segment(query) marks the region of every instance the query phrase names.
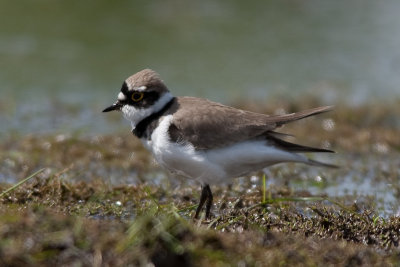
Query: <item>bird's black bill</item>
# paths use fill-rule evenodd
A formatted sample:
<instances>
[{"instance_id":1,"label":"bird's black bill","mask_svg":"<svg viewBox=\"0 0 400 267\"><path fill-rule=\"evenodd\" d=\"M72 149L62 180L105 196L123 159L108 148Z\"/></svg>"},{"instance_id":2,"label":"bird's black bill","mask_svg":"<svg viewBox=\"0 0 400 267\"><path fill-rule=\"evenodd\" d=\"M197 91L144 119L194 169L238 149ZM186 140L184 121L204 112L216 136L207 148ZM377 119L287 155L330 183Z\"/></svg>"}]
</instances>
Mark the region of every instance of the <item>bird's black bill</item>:
<instances>
[{"instance_id":1,"label":"bird's black bill","mask_svg":"<svg viewBox=\"0 0 400 267\"><path fill-rule=\"evenodd\" d=\"M118 102L117 102L112 105L103 110L102 112L108 112L116 110L120 110L122 107L122 105Z\"/></svg>"}]
</instances>

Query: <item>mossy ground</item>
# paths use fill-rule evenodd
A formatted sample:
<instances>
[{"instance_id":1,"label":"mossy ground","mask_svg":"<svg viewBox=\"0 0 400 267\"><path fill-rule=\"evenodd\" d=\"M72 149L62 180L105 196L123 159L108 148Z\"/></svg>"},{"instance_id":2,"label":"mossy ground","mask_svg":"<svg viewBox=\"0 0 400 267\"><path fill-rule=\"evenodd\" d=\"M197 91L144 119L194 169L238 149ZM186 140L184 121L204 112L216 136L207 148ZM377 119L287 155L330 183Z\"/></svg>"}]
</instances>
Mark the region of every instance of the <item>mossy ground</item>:
<instances>
[{"instance_id":1,"label":"mossy ground","mask_svg":"<svg viewBox=\"0 0 400 267\"><path fill-rule=\"evenodd\" d=\"M230 185L213 186L214 199L213 216L210 220L191 220L200 194L199 185L176 177L170 177L156 165L138 141L128 133L98 136L87 136L64 134L33 136L8 135L3 137L0 144L0 173L4 182L0 187L0 193L39 168L47 168L35 177L0 199L0 266L47 265L115 266L136 265L176 266L180 265L215 266L233 265L244 266L269 266L288 265L307 266L400 265L399 239L400 223L396 210L400 193L400 173L399 102L388 105L367 105L356 108L338 107L332 113L292 124L281 131L295 134L299 143L335 149L339 154L321 157L342 167L336 170L289 164L272 167L267 171L269 184L266 189L267 202L263 203L262 173L236 180ZM375 194L360 194L357 188L336 196L329 196L326 190L347 182L349 177L357 182L368 180L373 187L390 183L387 194L393 195L389 209L381 208L387 206L387 199L381 199ZM289 103L277 103L288 112L318 105L317 103L304 102L295 106ZM251 110L272 113L278 110L271 106L269 110L257 110L261 105L248 104ZM320 197L324 200L309 197Z\"/></svg>"}]
</instances>

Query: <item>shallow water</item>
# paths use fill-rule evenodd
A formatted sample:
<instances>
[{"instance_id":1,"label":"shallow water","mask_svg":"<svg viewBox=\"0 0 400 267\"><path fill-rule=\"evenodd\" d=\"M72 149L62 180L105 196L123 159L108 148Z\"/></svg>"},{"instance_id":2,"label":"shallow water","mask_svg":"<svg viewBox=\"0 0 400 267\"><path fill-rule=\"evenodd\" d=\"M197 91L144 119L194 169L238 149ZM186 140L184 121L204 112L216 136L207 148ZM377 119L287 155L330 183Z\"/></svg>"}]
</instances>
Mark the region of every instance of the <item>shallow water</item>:
<instances>
[{"instance_id":1,"label":"shallow water","mask_svg":"<svg viewBox=\"0 0 400 267\"><path fill-rule=\"evenodd\" d=\"M400 181L400 169L399 152L370 155L352 155L341 153L333 158L340 157L340 168L336 170L313 168L302 168L292 174L293 179L289 179L289 184L297 190L303 190L308 191L314 195L323 195L329 198L335 198L341 200L347 205L356 204L361 209L369 209L374 210L383 216L396 216L400 214L400 201L399 197Z\"/></svg>"}]
</instances>

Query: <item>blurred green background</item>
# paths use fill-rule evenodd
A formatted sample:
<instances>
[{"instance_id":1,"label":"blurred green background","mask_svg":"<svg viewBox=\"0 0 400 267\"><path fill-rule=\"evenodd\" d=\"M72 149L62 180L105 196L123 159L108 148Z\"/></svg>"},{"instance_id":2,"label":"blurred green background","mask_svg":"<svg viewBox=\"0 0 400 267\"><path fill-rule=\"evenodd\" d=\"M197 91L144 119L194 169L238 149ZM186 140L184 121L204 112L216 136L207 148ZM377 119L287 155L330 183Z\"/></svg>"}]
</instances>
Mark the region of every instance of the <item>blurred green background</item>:
<instances>
[{"instance_id":1,"label":"blurred green background","mask_svg":"<svg viewBox=\"0 0 400 267\"><path fill-rule=\"evenodd\" d=\"M101 114L101 109L114 102L124 78L148 66L159 72L175 95L189 95L205 97L228 104L243 99L269 102L284 98L290 101L311 96L320 100L322 104L353 105L386 101L400 96L400 1L350 0L323 1L319 0L233 1L82 1L27 0L11 1L0 1L0 136L13 132L29 133L83 130L88 133L111 132L120 127L129 128L128 123L121 124L120 116L112 115L112 120Z\"/></svg>"}]
</instances>

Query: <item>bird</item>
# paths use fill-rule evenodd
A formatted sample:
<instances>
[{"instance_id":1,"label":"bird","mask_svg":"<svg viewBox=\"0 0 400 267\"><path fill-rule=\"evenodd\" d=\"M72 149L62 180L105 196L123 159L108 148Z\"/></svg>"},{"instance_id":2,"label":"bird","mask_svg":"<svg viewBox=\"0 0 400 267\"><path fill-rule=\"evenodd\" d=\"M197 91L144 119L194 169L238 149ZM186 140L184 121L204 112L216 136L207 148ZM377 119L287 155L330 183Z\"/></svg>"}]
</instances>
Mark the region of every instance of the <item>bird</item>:
<instances>
[{"instance_id":1,"label":"bird","mask_svg":"<svg viewBox=\"0 0 400 267\"><path fill-rule=\"evenodd\" d=\"M303 163L316 166L337 167L334 165L310 159L302 153L313 152L324 152L333 153L334 151L322 148L310 147L289 142L284 140L285 134L274 130L288 123L332 110L334 106L323 106L294 113L279 115L268 115L239 109L202 98L194 97L175 97L168 88L158 73L150 69L144 69L127 78L123 83L115 103L103 110L103 112L118 111L130 122L133 135L140 139L143 145L148 149L159 164L172 173L196 180L201 184L201 191L200 200L193 218L198 219L205 203L205 218L210 219L213 196L210 185L221 183L236 177L241 177L263 169L274 164L288 162Z\"/></svg>"}]
</instances>

